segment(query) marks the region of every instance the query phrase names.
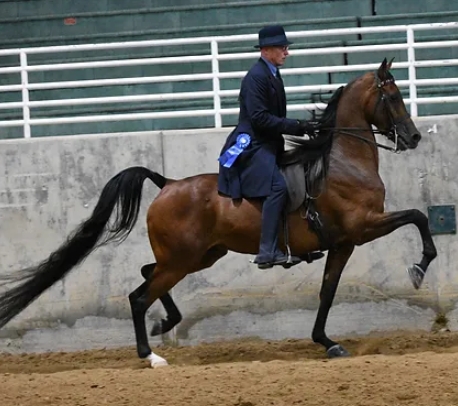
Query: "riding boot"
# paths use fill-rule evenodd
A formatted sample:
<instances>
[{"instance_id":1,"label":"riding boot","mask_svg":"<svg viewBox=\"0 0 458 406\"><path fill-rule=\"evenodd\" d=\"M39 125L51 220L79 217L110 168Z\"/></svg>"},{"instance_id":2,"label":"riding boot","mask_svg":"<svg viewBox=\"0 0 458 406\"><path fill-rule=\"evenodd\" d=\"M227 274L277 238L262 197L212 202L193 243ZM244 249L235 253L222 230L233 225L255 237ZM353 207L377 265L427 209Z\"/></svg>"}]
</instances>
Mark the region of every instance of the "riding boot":
<instances>
[{"instance_id":1,"label":"riding boot","mask_svg":"<svg viewBox=\"0 0 458 406\"><path fill-rule=\"evenodd\" d=\"M287 194L286 184L280 173L276 176L274 175L271 194L267 197L263 203L262 210L262 222L260 244L259 252L254 261L262 269L269 268L275 265L282 265L287 262L288 256L278 249L278 237L279 225L282 211L286 202ZM301 259L297 257L291 257L293 264L301 263Z\"/></svg>"}]
</instances>

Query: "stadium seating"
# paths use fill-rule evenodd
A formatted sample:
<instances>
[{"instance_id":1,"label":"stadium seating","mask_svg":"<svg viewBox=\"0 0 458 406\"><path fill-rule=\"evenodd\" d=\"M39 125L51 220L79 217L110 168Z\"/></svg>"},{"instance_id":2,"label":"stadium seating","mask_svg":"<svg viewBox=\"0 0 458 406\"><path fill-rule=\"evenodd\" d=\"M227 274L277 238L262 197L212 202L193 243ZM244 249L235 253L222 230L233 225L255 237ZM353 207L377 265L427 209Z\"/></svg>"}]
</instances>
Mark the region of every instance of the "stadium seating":
<instances>
[{"instance_id":1,"label":"stadium seating","mask_svg":"<svg viewBox=\"0 0 458 406\"><path fill-rule=\"evenodd\" d=\"M285 0L263 0L214 2L209 0L176 0L165 2L146 0L78 2L47 0L0 0L0 49L9 48L138 40L255 33L263 26L272 22L270 17L275 15L275 21L284 24L286 31L447 21L454 21L458 15L451 2L419 0L415 2L415 11L407 2L359 0ZM31 92L31 100L40 100L129 95L211 90L211 80L73 89L39 90ZM30 73L29 82L87 79L196 73L210 71L210 62L171 65L119 67L108 70L96 69L38 72ZM198 127L214 125L212 117L190 117L186 118L93 123L56 126L41 126L33 128L33 136ZM43 108L33 110L33 117L58 116L87 114L122 113L212 108L212 100L177 101L170 101ZM189 45L176 47L146 48L46 55L30 55L29 64L74 62L119 58L197 55L208 52L208 45ZM359 54L332 54L309 57L303 56L291 56L286 67L297 67L379 62L386 54L378 52ZM297 47L327 47L398 42L401 32L388 35L372 34L303 39L295 41ZM284 76L285 86L346 82L361 72ZM456 58L456 49L418 50L417 59L434 58ZM246 59L238 61L221 61L220 71L244 71L254 62ZM419 68L418 77L443 77L454 74L453 68ZM419 106L420 114L435 114L453 111L456 105ZM220 53L253 51L252 44L221 44ZM416 38L422 40L449 38L457 33L426 31ZM319 94L293 94L288 98L290 103L316 101ZM429 95L446 94L455 89L435 87L419 88L419 94ZM21 83L19 74L1 74L0 85ZM0 120L21 118L21 110L0 110ZM1 128L0 138L22 136L22 129ZM21 96L19 92L2 92L0 102L19 101ZM222 79L221 89L239 88L240 79ZM406 51L396 51L386 55L398 61L406 61ZM237 107L236 97L222 99L223 107ZM0 66L10 66L15 57L0 57ZM236 116L224 116L223 125L235 124ZM407 71L396 70L396 78L406 78Z\"/></svg>"}]
</instances>

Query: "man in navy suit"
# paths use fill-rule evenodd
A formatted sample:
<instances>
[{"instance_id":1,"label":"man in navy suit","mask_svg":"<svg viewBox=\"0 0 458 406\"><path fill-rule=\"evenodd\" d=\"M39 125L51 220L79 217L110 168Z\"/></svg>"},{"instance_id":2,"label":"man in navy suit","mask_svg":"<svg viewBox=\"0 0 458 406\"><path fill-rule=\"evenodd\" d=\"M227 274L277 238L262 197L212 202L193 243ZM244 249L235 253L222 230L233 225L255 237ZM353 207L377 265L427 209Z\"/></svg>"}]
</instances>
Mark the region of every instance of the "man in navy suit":
<instances>
[{"instance_id":1,"label":"man in navy suit","mask_svg":"<svg viewBox=\"0 0 458 406\"><path fill-rule=\"evenodd\" d=\"M218 184L218 191L234 199L247 198L263 198L262 215L262 225L259 252L254 261L262 269L286 264L288 257L278 247L278 229L287 197L287 186L278 166L278 161L285 148L285 142L282 134L302 136L313 128L307 121L286 118L286 97L283 82L278 68L283 65L288 54L288 46L293 43L287 39L283 26L275 25L265 27L259 31L259 44L254 47L261 49L261 56L248 72L242 81L239 97L240 108L238 125L228 137L221 151ZM292 256L293 265L302 262L300 258ZM317 258L323 255L319 253Z\"/></svg>"}]
</instances>

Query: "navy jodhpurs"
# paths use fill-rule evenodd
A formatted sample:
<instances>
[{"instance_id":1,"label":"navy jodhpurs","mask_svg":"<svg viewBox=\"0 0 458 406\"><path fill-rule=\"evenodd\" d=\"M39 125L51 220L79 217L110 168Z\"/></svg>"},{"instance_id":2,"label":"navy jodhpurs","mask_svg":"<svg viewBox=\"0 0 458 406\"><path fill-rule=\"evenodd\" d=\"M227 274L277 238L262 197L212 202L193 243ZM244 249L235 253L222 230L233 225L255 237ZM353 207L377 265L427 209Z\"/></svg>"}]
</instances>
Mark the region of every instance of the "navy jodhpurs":
<instances>
[{"instance_id":1,"label":"navy jodhpurs","mask_svg":"<svg viewBox=\"0 0 458 406\"><path fill-rule=\"evenodd\" d=\"M272 180L271 194L264 200L262 208L262 223L259 253L256 258L257 262L272 262L276 256L282 252L277 248L278 240L278 231L282 212L286 203L287 195L287 187L285 179L277 167L275 167Z\"/></svg>"}]
</instances>

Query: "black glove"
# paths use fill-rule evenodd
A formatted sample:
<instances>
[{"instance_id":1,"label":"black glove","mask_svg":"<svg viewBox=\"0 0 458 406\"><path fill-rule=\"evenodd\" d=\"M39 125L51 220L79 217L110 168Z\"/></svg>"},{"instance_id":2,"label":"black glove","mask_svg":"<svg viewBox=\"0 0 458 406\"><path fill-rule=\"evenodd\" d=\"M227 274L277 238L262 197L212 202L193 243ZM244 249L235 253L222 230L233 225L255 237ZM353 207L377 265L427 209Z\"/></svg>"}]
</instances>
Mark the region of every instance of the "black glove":
<instances>
[{"instance_id":1,"label":"black glove","mask_svg":"<svg viewBox=\"0 0 458 406\"><path fill-rule=\"evenodd\" d=\"M299 133L298 135L302 136L306 134L310 135L311 136L315 136L315 125L310 122L306 120L298 120L299 128Z\"/></svg>"}]
</instances>

